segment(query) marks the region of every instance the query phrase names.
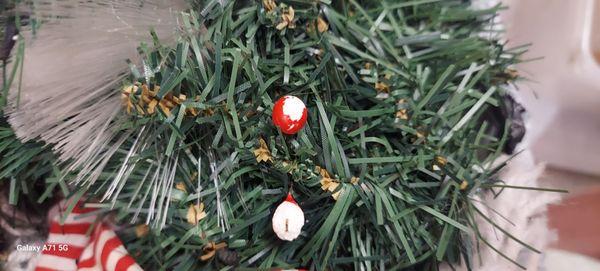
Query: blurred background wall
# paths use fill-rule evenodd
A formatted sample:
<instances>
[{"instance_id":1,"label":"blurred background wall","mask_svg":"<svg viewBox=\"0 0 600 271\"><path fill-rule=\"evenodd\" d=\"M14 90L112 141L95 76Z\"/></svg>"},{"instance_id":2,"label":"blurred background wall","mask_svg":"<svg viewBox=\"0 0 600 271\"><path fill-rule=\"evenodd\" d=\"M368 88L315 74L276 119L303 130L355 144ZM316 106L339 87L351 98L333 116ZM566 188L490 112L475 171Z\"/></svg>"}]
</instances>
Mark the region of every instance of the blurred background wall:
<instances>
[{"instance_id":1,"label":"blurred background wall","mask_svg":"<svg viewBox=\"0 0 600 271\"><path fill-rule=\"evenodd\" d=\"M547 168L540 185L567 189L571 192L565 195L561 202L549 207L550 226L558 230L558 239L553 245L555 255L561 255L548 260L551 270L560 270L564 267L580 266L584 270L600 270L600 212L600 0L502 0L510 8L501 14L509 44L516 46L532 42L527 58L544 58L519 65L518 71L529 79L518 84L520 95L529 112L530 123L528 139L536 161L547 164Z\"/></svg>"}]
</instances>

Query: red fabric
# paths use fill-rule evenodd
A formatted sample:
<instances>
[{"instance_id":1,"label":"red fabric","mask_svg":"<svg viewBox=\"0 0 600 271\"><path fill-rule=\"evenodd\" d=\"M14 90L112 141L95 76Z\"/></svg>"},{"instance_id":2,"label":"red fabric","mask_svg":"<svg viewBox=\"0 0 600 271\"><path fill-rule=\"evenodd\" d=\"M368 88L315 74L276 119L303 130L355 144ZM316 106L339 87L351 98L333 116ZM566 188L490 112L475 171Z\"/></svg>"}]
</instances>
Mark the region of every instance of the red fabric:
<instances>
[{"instance_id":1,"label":"red fabric","mask_svg":"<svg viewBox=\"0 0 600 271\"><path fill-rule=\"evenodd\" d=\"M98 223L96 215L89 214L96 210L92 208L84 208L78 203L65 221L65 225L60 225L60 218L68 205L68 201L62 201L54 207L54 216L50 218L50 225L49 236L38 260L36 271L137 271L142 269L128 253L120 240L113 231L102 223Z\"/></svg>"},{"instance_id":2,"label":"red fabric","mask_svg":"<svg viewBox=\"0 0 600 271\"><path fill-rule=\"evenodd\" d=\"M306 106L305 106L300 99L294 96L283 96L276 101L273 108L272 115L272 120L275 126L279 127L283 133L291 135L296 133L302 129L305 125L307 121L308 113ZM292 119L290 115L286 115L284 108L286 103L288 99L297 99L303 106L301 118L297 120Z\"/></svg>"},{"instance_id":3,"label":"red fabric","mask_svg":"<svg viewBox=\"0 0 600 271\"><path fill-rule=\"evenodd\" d=\"M48 255L52 255L61 257L73 259L77 259L81 254L83 252L83 248L79 247L72 246L68 246L68 251L63 251L56 249L48 249L44 251L44 254Z\"/></svg>"},{"instance_id":4,"label":"red fabric","mask_svg":"<svg viewBox=\"0 0 600 271\"><path fill-rule=\"evenodd\" d=\"M61 225L57 222L52 222L49 231L50 233L67 234L71 233L74 234L84 234L89 230L92 225L92 223L87 223L69 224Z\"/></svg>"}]
</instances>

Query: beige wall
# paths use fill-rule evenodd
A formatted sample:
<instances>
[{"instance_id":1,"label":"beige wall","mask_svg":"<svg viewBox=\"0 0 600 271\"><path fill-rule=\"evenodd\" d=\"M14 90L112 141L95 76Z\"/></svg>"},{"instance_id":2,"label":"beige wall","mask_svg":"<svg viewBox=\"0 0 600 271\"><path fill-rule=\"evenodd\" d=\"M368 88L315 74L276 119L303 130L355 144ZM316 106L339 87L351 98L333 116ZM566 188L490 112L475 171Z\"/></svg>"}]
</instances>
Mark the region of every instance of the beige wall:
<instances>
[{"instance_id":1,"label":"beige wall","mask_svg":"<svg viewBox=\"0 0 600 271\"><path fill-rule=\"evenodd\" d=\"M519 83L519 90L523 99L531 114L530 141L536 160L540 162L548 162L550 166L588 174L600 175L600 98L600 66L594 57L594 50L596 56L600 58L600 0L504 0L511 8L504 12L502 18L506 28L509 44L514 45L533 43L527 56L531 58L544 57L543 59L519 65L518 69L531 80Z\"/></svg>"}]
</instances>

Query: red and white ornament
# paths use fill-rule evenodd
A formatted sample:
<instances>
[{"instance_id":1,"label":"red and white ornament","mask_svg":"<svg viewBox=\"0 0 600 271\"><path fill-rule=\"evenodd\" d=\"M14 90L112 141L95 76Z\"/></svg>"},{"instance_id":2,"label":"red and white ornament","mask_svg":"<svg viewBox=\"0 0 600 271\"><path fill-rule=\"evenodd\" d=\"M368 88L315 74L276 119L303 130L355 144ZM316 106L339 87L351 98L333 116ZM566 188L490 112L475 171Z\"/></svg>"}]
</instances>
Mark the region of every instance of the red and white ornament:
<instances>
[{"instance_id":1,"label":"red and white ornament","mask_svg":"<svg viewBox=\"0 0 600 271\"><path fill-rule=\"evenodd\" d=\"M286 198L276 209L272 218L272 226L273 230L276 234L281 240L291 241L295 239L300 235L302 228L304 224L304 213L290 193L289 192Z\"/></svg>"},{"instance_id":2,"label":"red and white ornament","mask_svg":"<svg viewBox=\"0 0 600 271\"><path fill-rule=\"evenodd\" d=\"M303 101L297 97L288 95L282 97L276 101L273 109L272 118L274 125L280 128L282 132L289 135L294 134L301 130L306 123L308 114L307 109Z\"/></svg>"}]
</instances>

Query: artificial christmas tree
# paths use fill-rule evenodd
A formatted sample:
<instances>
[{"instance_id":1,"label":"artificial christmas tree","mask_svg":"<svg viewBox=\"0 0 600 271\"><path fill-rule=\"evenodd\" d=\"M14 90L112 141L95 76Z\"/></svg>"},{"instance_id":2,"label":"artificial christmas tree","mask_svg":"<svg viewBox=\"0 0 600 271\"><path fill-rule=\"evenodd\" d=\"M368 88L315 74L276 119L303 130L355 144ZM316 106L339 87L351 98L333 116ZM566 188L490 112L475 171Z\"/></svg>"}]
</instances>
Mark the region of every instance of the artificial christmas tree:
<instances>
[{"instance_id":1,"label":"artificial christmas tree","mask_svg":"<svg viewBox=\"0 0 600 271\"><path fill-rule=\"evenodd\" d=\"M485 246L491 244L480 235L478 223L490 218L474 206L473 196L504 186L497 176L507 162L497 162L512 134L512 114L489 120L490 111L506 111L510 104L505 86L518 78L510 67L519 62L525 48L507 48L496 39L483 38L500 6L487 9L473 9L468 1L347 1L305 0L283 1L190 1L189 5L156 1L101 1L52 6L45 15L51 30L100 22L90 28L89 39L44 34L44 23L39 30L39 42L4 69L23 70L22 83L4 84L9 104L3 109L16 135L25 145L38 140L47 145L30 147L41 153L56 154L51 171L37 177L48 184L39 202L60 192L72 201L63 214L66 218L81 200L121 225L123 243L139 265L149 270L183 270L309 268L313 270L378 269L437 270L439 263L470 263L477 253L470 238ZM51 50L66 42L77 52L71 65L48 71L42 56L57 57ZM132 36L152 25L151 40L138 46L137 55L128 55ZM500 230L519 244L532 248L504 230ZM292 190L296 200L280 202ZM22 192L23 186L17 186L10 193ZM12 153L2 152L3 159L10 159ZM179 28L174 37L168 29ZM23 161L14 168L26 168Z\"/></svg>"}]
</instances>

